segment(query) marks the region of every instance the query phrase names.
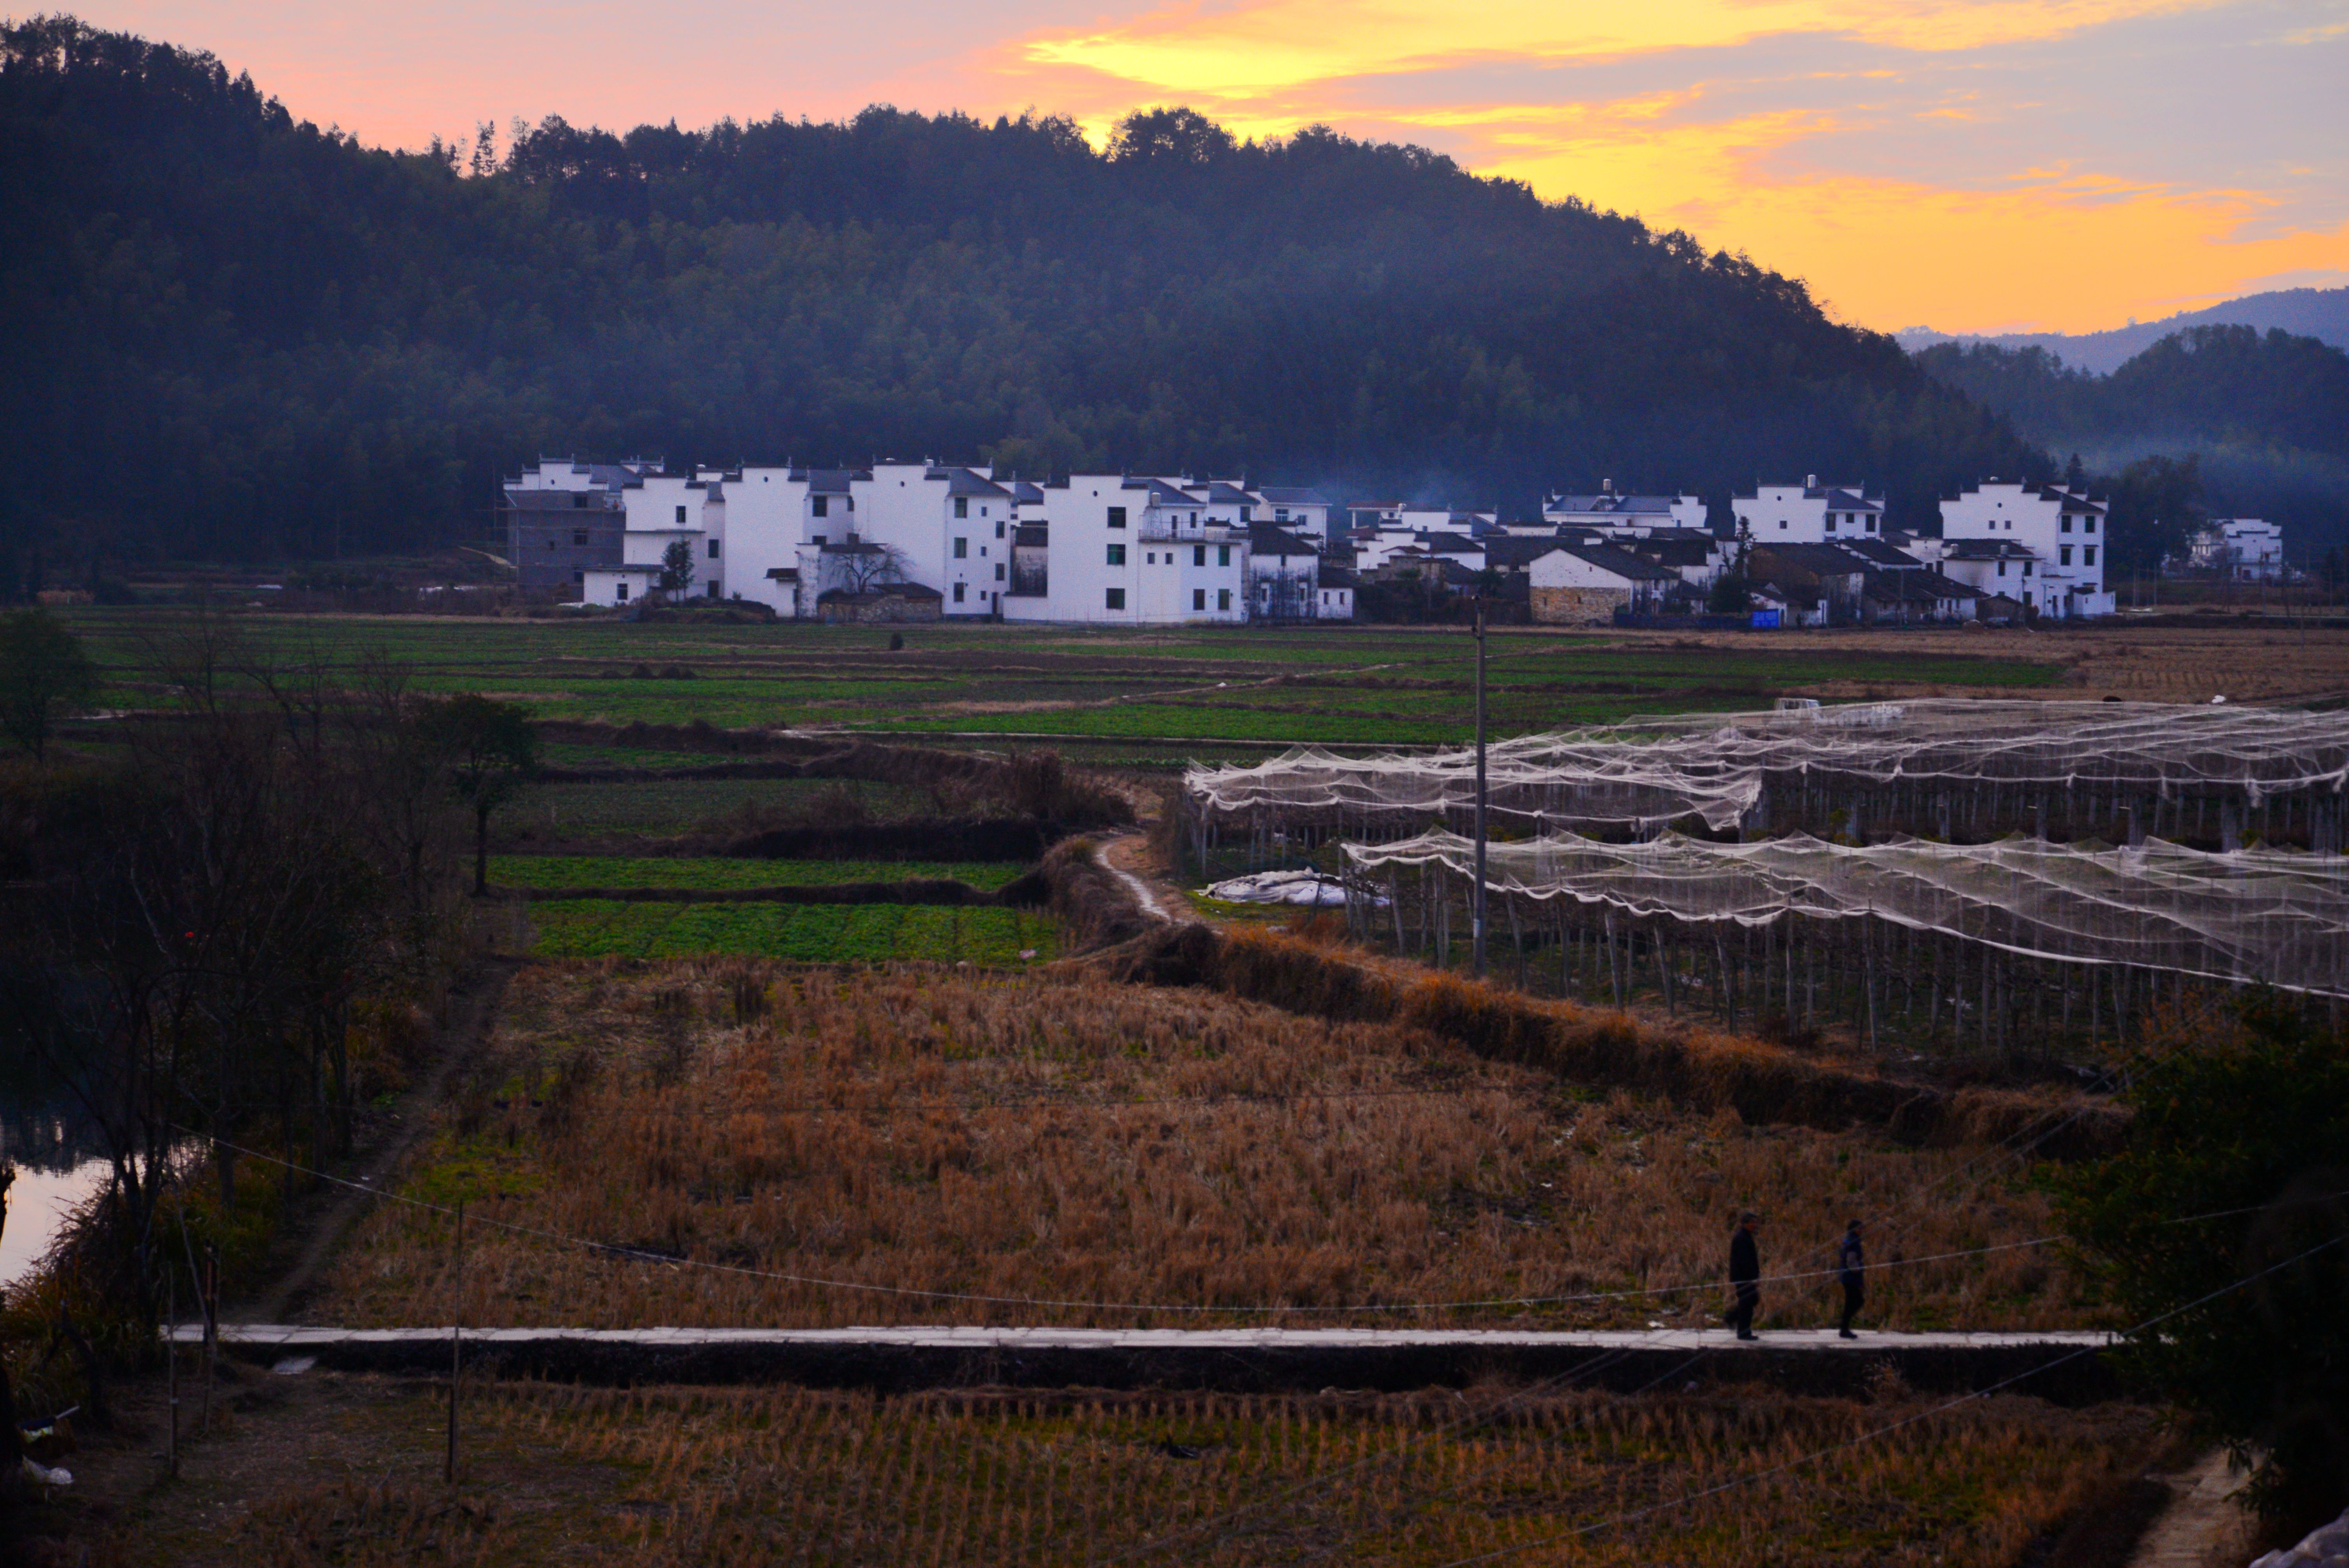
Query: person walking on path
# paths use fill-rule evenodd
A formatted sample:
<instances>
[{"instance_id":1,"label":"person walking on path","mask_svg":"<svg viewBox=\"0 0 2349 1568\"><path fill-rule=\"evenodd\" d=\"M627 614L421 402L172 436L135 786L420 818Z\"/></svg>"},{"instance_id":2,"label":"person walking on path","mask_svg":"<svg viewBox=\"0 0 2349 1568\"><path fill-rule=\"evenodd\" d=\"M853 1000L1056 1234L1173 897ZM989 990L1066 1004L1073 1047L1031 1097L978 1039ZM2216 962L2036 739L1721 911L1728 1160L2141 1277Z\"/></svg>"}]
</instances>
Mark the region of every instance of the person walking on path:
<instances>
[{"instance_id":1,"label":"person walking on path","mask_svg":"<svg viewBox=\"0 0 2349 1568\"><path fill-rule=\"evenodd\" d=\"M1852 1325L1864 1303L1864 1257L1860 1220L1854 1219L1849 1222L1838 1246L1837 1257L1837 1274L1844 1291L1844 1305L1839 1333L1843 1339L1857 1339Z\"/></svg>"},{"instance_id":2,"label":"person walking on path","mask_svg":"<svg viewBox=\"0 0 2349 1568\"><path fill-rule=\"evenodd\" d=\"M1754 1212L1744 1212L1731 1238L1729 1276L1734 1295L1734 1305L1728 1317L1741 1341L1750 1341L1758 1338L1753 1328L1753 1317L1760 1301L1758 1245L1755 1232L1759 1218Z\"/></svg>"}]
</instances>

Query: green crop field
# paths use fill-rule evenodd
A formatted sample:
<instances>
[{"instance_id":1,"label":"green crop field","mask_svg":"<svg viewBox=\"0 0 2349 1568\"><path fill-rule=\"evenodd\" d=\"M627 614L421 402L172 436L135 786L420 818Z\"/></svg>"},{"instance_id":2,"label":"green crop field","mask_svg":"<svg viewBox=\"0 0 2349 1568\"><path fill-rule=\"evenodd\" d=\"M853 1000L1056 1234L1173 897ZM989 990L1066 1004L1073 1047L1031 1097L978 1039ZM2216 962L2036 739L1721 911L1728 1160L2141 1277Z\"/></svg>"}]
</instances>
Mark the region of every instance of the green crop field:
<instances>
[{"instance_id":1,"label":"green crop field","mask_svg":"<svg viewBox=\"0 0 2349 1568\"><path fill-rule=\"evenodd\" d=\"M690 890L720 890L928 879L957 880L983 890L1000 888L1030 868L1015 861L947 862L903 861L814 861L730 858L500 855L491 861L491 879L499 885L539 889L607 889L638 887Z\"/></svg>"},{"instance_id":2,"label":"green crop field","mask_svg":"<svg viewBox=\"0 0 2349 1568\"><path fill-rule=\"evenodd\" d=\"M551 957L584 957L608 954L653 959L734 954L802 962L873 962L916 958L1013 968L1058 956L1057 931L1050 918L1010 909L880 904L805 905L773 903L669 904L583 899L532 905L535 954Z\"/></svg>"},{"instance_id":3,"label":"green crop field","mask_svg":"<svg viewBox=\"0 0 2349 1568\"><path fill-rule=\"evenodd\" d=\"M418 690L489 692L548 718L1021 735L1096 738L1437 744L1462 740L1473 725L1473 640L1461 631L1373 627L1173 629L1134 632L991 624L903 628L904 650L887 650L888 629L791 624L702 626L555 621L293 616L254 613L233 621L240 661L354 674L369 659L403 665ZM1491 640L1489 721L1495 736L1657 713L1752 707L1833 681L2002 689L2045 686L2059 673L2054 664L1915 651L1889 643L1882 652L1816 649L1799 634L1758 634L1728 645L1660 645L1604 634L1542 631L1506 632ZM109 705L135 707L162 698L161 654L191 623L184 612L78 610L72 618L115 679ZM679 754L555 755L567 766L689 767Z\"/></svg>"}]
</instances>

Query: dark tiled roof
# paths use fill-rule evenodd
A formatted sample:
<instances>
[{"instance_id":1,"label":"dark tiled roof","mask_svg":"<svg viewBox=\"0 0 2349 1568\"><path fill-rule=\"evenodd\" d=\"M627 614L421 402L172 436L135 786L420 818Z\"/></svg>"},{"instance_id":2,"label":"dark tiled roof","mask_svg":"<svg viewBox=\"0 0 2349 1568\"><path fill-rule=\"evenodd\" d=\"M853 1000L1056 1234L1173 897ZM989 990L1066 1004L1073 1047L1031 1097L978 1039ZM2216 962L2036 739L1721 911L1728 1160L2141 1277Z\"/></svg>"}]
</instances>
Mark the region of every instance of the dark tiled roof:
<instances>
[{"instance_id":1,"label":"dark tiled roof","mask_svg":"<svg viewBox=\"0 0 2349 1568\"><path fill-rule=\"evenodd\" d=\"M812 493L848 494L852 480L870 480L870 473L863 470L808 469L795 471L792 478L806 480Z\"/></svg>"},{"instance_id":2,"label":"dark tiled roof","mask_svg":"<svg viewBox=\"0 0 2349 1568\"><path fill-rule=\"evenodd\" d=\"M1268 486L1259 490L1258 494L1268 503L1292 505L1326 506L1330 504L1327 498L1317 490L1307 488Z\"/></svg>"},{"instance_id":3,"label":"dark tiled roof","mask_svg":"<svg viewBox=\"0 0 2349 1568\"><path fill-rule=\"evenodd\" d=\"M1754 554L1767 556L1777 570L1806 572L1816 574L1847 576L1857 574L1868 569L1867 564L1847 552L1839 544L1785 543L1755 546Z\"/></svg>"},{"instance_id":4,"label":"dark tiled roof","mask_svg":"<svg viewBox=\"0 0 2349 1568\"><path fill-rule=\"evenodd\" d=\"M1488 566L1506 570L1521 569L1559 547L1561 542L1557 536L1534 536L1493 537L1484 543Z\"/></svg>"},{"instance_id":5,"label":"dark tiled roof","mask_svg":"<svg viewBox=\"0 0 2349 1568\"><path fill-rule=\"evenodd\" d=\"M872 586L860 593L841 588L829 589L818 596L818 603L850 603L894 598L915 600L941 600L943 596L939 590L913 582L894 582Z\"/></svg>"},{"instance_id":6,"label":"dark tiled roof","mask_svg":"<svg viewBox=\"0 0 2349 1568\"><path fill-rule=\"evenodd\" d=\"M1013 531L1013 542L1016 547L1043 548L1049 546L1049 525L1043 522L1019 523Z\"/></svg>"},{"instance_id":7,"label":"dark tiled roof","mask_svg":"<svg viewBox=\"0 0 2349 1568\"><path fill-rule=\"evenodd\" d=\"M1614 546L1560 543L1551 547L1630 580L1678 582L1678 574Z\"/></svg>"},{"instance_id":8,"label":"dark tiled roof","mask_svg":"<svg viewBox=\"0 0 2349 1568\"><path fill-rule=\"evenodd\" d=\"M1319 555L1310 543L1278 525L1257 522L1250 525L1248 531L1250 551L1253 555L1294 556Z\"/></svg>"},{"instance_id":9,"label":"dark tiled roof","mask_svg":"<svg viewBox=\"0 0 2349 1568\"><path fill-rule=\"evenodd\" d=\"M1479 553L1489 548L1485 542L1475 540L1464 534L1440 532L1425 532L1418 535L1416 542L1430 553L1438 555Z\"/></svg>"},{"instance_id":10,"label":"dark tiled roof","mask_svg":"<svg viewBox=\"0 0 2349 1568\"><path fill-rule=\"evenodd\" d=\"M1963 539L1945 542L1944 559L1973 561L1979 560L2018 559L2037 560L2036 552L2013 541L1981 539Z\"/></svg>"},{"instance_id":11,"label":"dark tiled roof","mask_svg":"<svg viewBox=\"0 0 2349 1568\"><path fill-rule=\"evenodd\" d=\"M1863 496L1844 489L1831 489L1826 491L1825 499L1828 511L1852 511L1880 512L1882 509L1879 503L1870 500Z\"/></svg>"},{"instance_id":12,"label":"dark tiled roof","mask_svg":"<svg viewBox=\"0 0 2349 1568\"><path fill-rule=\"evenodd\" d=\"M1560 493L1545 498L1544 511L1618 515L1669 515L1675 497L1604 493L1577 494Z\"/></svg>"},{"instance_id":13,"label":"dark tiled roof","mask_svg":"<svg viewBox=\"0 0 2349 1568\"><path fill-rule=\"evenodd\" d=\"M1837 547L1867 562L1871 565L1895 571L1920 570L1923 563L1880 539L1859 537L1837 541Z\"/></svg>"},{"instance_id":14,"label":"dark tiled roof","mask_svg":"<svg viewBox=\"0 0 2349 1568\"><path fill-rule=\"evenodd\" d=\"M929 480L947 480L949 496L973 496L1009 497L1009 492L991 480L987 479L966 468L943 469L934 468L926 472L925 479Z\"/></svg>"}]
</instances>

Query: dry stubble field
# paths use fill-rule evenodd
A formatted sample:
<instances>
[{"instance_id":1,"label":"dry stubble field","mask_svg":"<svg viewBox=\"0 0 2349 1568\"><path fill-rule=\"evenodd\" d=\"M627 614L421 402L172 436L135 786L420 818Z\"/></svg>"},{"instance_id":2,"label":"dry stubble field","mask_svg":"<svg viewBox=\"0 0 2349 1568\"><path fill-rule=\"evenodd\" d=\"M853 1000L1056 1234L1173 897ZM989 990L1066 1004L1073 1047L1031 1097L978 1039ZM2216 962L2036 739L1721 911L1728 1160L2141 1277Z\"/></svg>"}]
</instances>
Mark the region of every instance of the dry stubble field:
<instances>
[{"instance_id":1,"label":"dry stubble field","mask_svg":"<svg viewBox=\"0 0 2349 1568\"><path fill-rule=\"evenodd\" d=\"M1478 1058L1427 1032L1398 1025L1336 1025L1206 992L916 965L851 973L717 961L639 966L609 962L537 965L510 990L489 1057L404 1177L406 1196L468 1206L468 1247L460 1276L444 1212L390 1203L371 1216L336 1267L321 1320L368 1326L447 1322L455 1306L474 1325L813 1326L885 1323L1467 1325L1532 1320L1559 1326L1705 1322L1722 1305L1717 1284L1644 1295L1644 1288L1718 1281L1731 1218L1748 1205L1765 1212L1768 1273L1817 1268L1847 1215L1868 1217L1880 1274L1869 1313L1881 1327L2075 1327L2095 1315L2056 1248L2026 1246L1935 1263L1909 1259L2031 1241L2048 1233L2045 1199L1995 1150L1906 1148L1873 1131L1751 1126ZM1768 1289L1765 1322L1806 1327L1831 1321L1832 1287L1817 1279ZM1394 1312L1394 1305L1591 1295L1603 1299ZM531 1232L680 1260L617 1255Z\"/></svg>"}]
</instances>

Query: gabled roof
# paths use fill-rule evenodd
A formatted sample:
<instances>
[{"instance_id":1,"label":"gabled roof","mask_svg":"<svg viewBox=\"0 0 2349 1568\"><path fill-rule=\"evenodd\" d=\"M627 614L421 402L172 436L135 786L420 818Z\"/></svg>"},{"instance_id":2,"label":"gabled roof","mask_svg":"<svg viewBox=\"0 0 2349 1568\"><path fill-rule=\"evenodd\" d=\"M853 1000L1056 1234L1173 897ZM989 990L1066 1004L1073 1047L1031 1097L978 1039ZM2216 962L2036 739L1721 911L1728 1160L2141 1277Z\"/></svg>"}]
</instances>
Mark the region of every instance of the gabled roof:
<instances>
[{"instance_id":1,"label":"gabled roof","mask_svg":"<svg viewBox=\"0 0 2349 1568\"><path fill-rule=\"evenodd\" d=\"M1044 500L1042 489L1031 481L1015 479L1005 483L1004 487L1015 504L1039 504Z\"/></svg>"},{"instance_id":2,"label":"gabled roof","mask_svg":"<svg viewBox=\"0 0 2349 1568\"><path fill-rule=\"evenodd\" d=\"M2002 559L2038 560L2037 552L2012 540L1961 539L1944 542L1943 560L1992 561Z\"/></svg>"},{"instance_id":3,"label":"gabled roof","mask_svg":"<svg viewBox=\"0 0 2349 1568\"><path fill-rule=\"evenodd\" d=\"M995 482L967 468L934 468L924 474L926 480L946 480L949 496L973 496L1009 497L1009 492Z\"/></svg>"},{"instance_id":4,"label":"gabled roof","mask_svg":"<svg viewBox=\"0 0 2349 1568\"><path fill-rule=\"evenodd\" d=\"M1659 563L1677 567L1701 567L1710 565L1719 552L1719 546L1707 539L1670 538L1660 535L1642 540L1628 541L1620 547Z\"/></svg>"},{"instance_id":5,"label":"gabled roof","mask_svg":"<svg viewBox=\"0 0 2349 1568\"><path fill-rule=\"evenodd\" d=\"M1317 587L1330 589L1354 589L1359 585L1356 574L1350 566L1339 564L1324 560L1317 567Z\"/></svg>"},{"instance_id":6,"label":"gabled roof","mask_svg":"<svg viewBox=\"0 0 2349 1568\"><path fill-rule=\"evenodd\" d=\"M1868 570L1867 563L1849 553L1841 545L1820 543L1756 544L1754 554L1768 557L1777 569L1801 571L1817 574L1848 576Z\"/></svg>"},{"instance_id":7,"label":"gabled roof","mask_svg":"<svg viewBox=\"0 0 2349 1568\"><path fill-rule=\"evenodd\" d=\"M1125 479L1122 488L1128 490L1141 490L1147 492L1146 505L1185 507L1208 504L1200 497L1167 480L1147 476L1141 476Z\"/></svg>"},{"instance_id":8,"label":"gabled roof","mask_svg":"<svg viewBox=\"0 0 2349 1568\"><path fill-rule=\"evenodd\" d=\"M852 480L871 480L871 474L864 470L808 469L793 471L791 478L806 480L811 493L848 494Z\"/></svg>"},{"instance_id":9,"label":"gabled roof","mask_svg":"<svg viewBox=\"0 0 2349 1568\"><path fill-rule=\"evenodd\" d=\"M1257 498L1244 489L1226 481L1210 480L1203 487L1206 502L1209 504L1253 504Z\"/></svg>"},{"instance_id":10,"label":"gabled roof","mask_svg":"<svg viewBox=\"0 0 2349 1568\"><path fill-rule=\"evenodd\" d=\"M1488 566L1504 570L1519 570L1555 550L1564 542L1556 535L1515 535L1487 539L1483 542Z\"/></svg>"},{"instance_id":11,"label":"gabled roof","mask_svg":"<svg viewBox=\"0 0 2349 1568\"><path fill-rule=\"evenodd\" d=\"M1544 511L1632 516L1669 515L1676 497L1655 495L1628 495L1610 492L1581 493L1562 492L1544 498Z\"/></svg>"},{"instance_id":12,"label":"gabled roof","mask_svg":"<svg viewBox=\"0 0 2349 1568\"><path fill-rule=\"evenodd\" d=\"M1332 504L1322 493L1309 488L1263 486L1257 493L1266 501L1274 504L1327 506Z\"/></svg>"},{"instance_id":13,"label":"gabled roof","mask_svg":"<svg viewBox=\"0 0 2349 1568\"><path fill-rule=\"evenodd\" d=\"M1826 490L1824 497L1827 510L1838 511L1855 511L1879 512L1883 510L1880 503L1845 489L1832 488Z\"/></svg>"},{"instance_id":14,"label":"gabled roof","mask_svg":"<svg viewBox=\"0 0 2349 1568\"><path fill-rule=\"evenodd\" d=\"M1473 539L1465 534L1426 531L1417 535L1416 542L1430 554L1449 555L1482 553L1489 549L1489 542Z\"/></svg>"},{"instance_id":15,"label":"gabled roof","mask_svg":"<svg viewBox=\"0 0 2349 1568\"><path fill-rule=\"evenodd\" d=\"M1619 547L1604 544L1580 544L1561 542L1553 544L1545 555L1553 552L1562 552L1630 580L1678 583L1678 574L1636 556Z\"/></svg>"},{"instance_id":16,"label":"gabled roof","mask_svg":"<svg viewBox=\"0 0 2349 1568\"><path fill-rule=\"evenodd\" d=\"M1878 538L1857 537L1835 541L1837 547L1875 566L1893 571L1920 570L1924 565L1920 561Z\"/></svg>"},{"instance_id":17,"label":"gabled roof","mask_svg":"<svg viewBox=\"0 0 2349 1568\"><path fill-rule=\"evenodd\" d=\"M1250 525L1248 530L1249 548L1252 555L1299 555L1310 556L1319 554L1309 542L1277 524L1257 522Z\"/></svg>"}]
</instances>

